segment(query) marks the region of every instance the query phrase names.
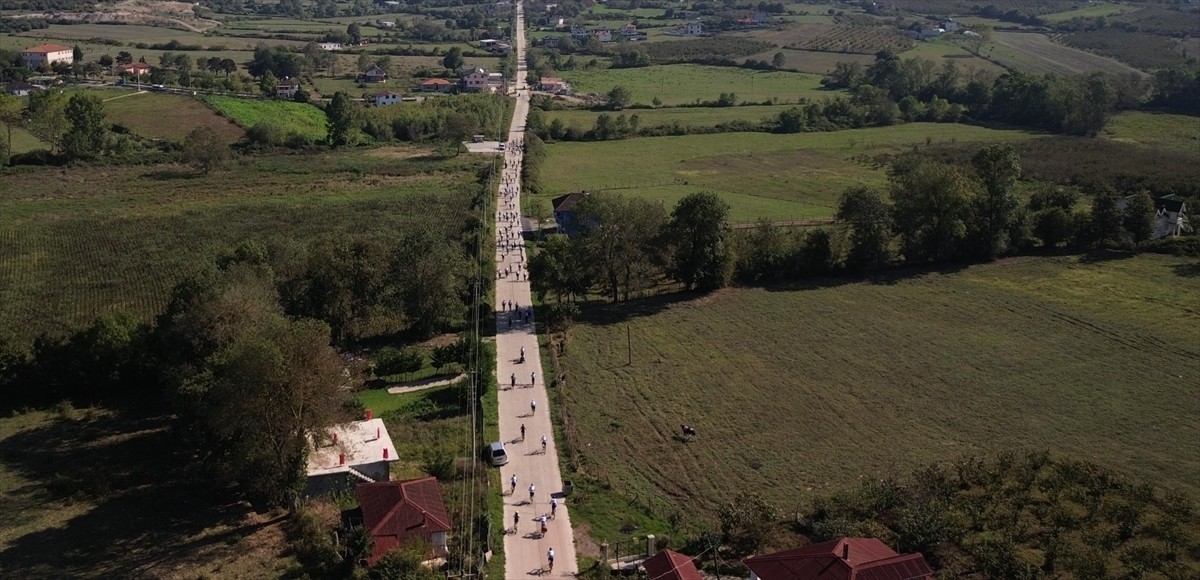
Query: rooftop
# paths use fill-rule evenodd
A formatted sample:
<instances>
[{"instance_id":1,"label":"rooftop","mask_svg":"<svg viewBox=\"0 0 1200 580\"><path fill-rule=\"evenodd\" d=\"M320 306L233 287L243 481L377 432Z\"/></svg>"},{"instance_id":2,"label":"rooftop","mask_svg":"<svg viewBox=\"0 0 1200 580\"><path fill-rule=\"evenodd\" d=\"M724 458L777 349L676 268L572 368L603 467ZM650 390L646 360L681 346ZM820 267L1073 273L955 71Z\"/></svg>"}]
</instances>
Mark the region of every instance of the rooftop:
<instances>
[{"instance_id":1,"label":"rooftop","mask_svg":"<svg viewBox=\"0 0 1200 580\"><path fill-rule=\"evenodd\" d=\"M568 194L556 197L552 199L553 212L565 212L572 211L579 202L586 198L587 192L574 192Z\"/></svg>"},{"instance_id":2,"label":"rooftop","mask_svg":"<svg viewBox=\"0 0 1200 580\"><path fill-rule=\"evenodd\" d=\"M644 561L642 565L645 569L650 580L703 580L692 558L686 555L669 550L665 550Z\"/></svg>"},{"instance_id":3,"label":"rooftop","mask_svg":"<svg viewBox=\"0 0 1200 580\"><path fill-rule=\"evenodd\" d=\"M392 462L398 460L394 446L382 419L375 418L363 421L357 421L332 427L315 445L308 458L307 475L312 476L341 473L347 473L350 467L385 461Z\"/></svg>"},{"instance_id":4,"label":"rooftop","mask_svg":"<svg viewBox=\"0 0 1200 580\"><path fill-rule=\"evenodd\" d=\"M450 520L437 479L432 476L418 479L400 482L383 482L358 485L355 489L361 508L365 526L375 540L374 552L368 560L372 563L389 550L401 546L410 538L427 538L436 532L446 532L451 529Z\"/></svg>"},{"instance_id":5,"label":"rooftop","mask_svg":"<svg viewBox=\"0 0 1200 580\"><path fill-rule=\"evenodd\" d=\"M911 580L932 578L933 572L920 553L900 555L876 538L842 538L791 550L748 558L744 562L761 580L787 580L798 578L817 580Z\"/></svg>"},{"instance_id":6,"label":"rooftop","mask_svg":"<svg viewBox=\"0 0 1200 580\"><path fill-rule=\"evenodd\" d=\"M422 85L428 85L432 84L441 85L447 85L451 84L449 80L442 78L431 78L421 82Z\"/></svg>"},{"instance_id":7,"label":"rooftop","mask_svg":"<svg viewBox=\"0 0 1200 580\"><path fill-rule=\"evenodd\" d=\"M56 44L43 44L22 50L23 53L39 53L44 54L53 52L72 51L72 48Z\"/></svg>"}]
</instances>

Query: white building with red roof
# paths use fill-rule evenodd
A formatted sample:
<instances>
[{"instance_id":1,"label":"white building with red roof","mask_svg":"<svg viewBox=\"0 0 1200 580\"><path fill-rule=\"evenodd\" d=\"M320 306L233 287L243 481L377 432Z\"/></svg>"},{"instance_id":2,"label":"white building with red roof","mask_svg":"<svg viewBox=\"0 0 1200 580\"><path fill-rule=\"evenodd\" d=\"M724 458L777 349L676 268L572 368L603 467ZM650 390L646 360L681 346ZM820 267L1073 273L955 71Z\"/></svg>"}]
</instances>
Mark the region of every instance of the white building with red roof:
<instances>
[{"instance_id":1,"label":"white building with red roof","mask_svg":"<svg viewBox=\"0 0 1200 580\"><path fill-rule=\"evenodd\" d=\"M24 49L20 52L21 56L22 62L26 67L33 69L37 69L44 65L48 67L57 62L64 62L67 64L73 64L74 60L73 48L55 44L44 44Z\"/></svg>"},{"instance_id":2,"label":"white building with red roof","mask_svg":"<svg viewBox=\"0 0 1200 580\"><path fill-rule=\"evenodd\" d=\"M355 490L361 510L364 527L374 540L372 553L368 558L368 563L372 565L390 550L401 548L413 542L426 543L432 547L431 559L445 556L447 549L447 534L451 528L449 515L445 506L440 486L434 476L400 482L384 482L358 485Z\"/></svg>"}]
</instances>

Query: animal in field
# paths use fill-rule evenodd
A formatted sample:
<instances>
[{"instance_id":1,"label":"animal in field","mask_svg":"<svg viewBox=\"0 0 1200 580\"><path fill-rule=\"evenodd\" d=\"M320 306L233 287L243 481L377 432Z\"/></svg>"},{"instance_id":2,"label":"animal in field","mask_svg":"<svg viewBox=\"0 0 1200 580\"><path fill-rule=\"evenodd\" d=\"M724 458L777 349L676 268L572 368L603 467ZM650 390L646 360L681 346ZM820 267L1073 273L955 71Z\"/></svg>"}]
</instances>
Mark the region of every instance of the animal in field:
<instances>
[{"instance_id":1,"label":"animal in field","mask_svg":"<svg viewBox=\"0 0 1200 580\"><path fill-rule=\"evenodd\" d=\"M686 437L695 437L697 434L696 430L689 426L685 424L681 426L682 433Z\"/></svg>"}]
</instances>

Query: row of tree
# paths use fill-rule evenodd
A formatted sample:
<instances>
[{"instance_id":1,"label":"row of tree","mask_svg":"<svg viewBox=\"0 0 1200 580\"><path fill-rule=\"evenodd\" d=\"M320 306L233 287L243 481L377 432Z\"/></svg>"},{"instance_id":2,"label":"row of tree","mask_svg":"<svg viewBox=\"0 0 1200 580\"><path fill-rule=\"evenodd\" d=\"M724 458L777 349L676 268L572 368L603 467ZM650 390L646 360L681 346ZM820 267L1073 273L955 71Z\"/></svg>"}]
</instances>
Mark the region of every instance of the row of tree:
<instances>
[{"instance_id":1,"label":"row of tree","mask_svg":"<svg viewBox=\"0 0 1200 580\"><path fill-rule=\"evenodd\" d=\"M575 206L572 221L579 229L571 235L550 235L530 260L530 272L533 289L542 299L553 295L559 303L574 302L595 291L605 294L613 301L627 300L667 278L689 289L711 290L727 285L733 272L734 261L728 217L729 207L715 193L694 193L682 199L668 216L662 206L646 200L614 194L589 194Z\"/></svg>"}]
</instances>

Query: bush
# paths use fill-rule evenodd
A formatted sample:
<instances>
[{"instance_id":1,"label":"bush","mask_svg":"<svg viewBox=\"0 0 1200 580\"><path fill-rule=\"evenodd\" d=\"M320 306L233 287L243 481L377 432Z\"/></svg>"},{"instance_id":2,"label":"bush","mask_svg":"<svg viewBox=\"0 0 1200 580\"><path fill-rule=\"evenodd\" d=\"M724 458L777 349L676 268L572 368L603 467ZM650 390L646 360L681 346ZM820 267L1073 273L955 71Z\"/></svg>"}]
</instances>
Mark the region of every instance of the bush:
<instances>
[{"instance_id":1,"label":"bush","mask_svg":"<svg viewBox=\"0 0 1200 580\"><path fill-rule=\"evenodd\" d=\"M375 367L375 373L379 376L388 376L400 374L409 374L420 370L424 362L424 354L416 348L406 348L398 350L390 347L384 347L379 353Z\"/></svg>"},{"instance_id":2,"label":"bush","mask_svg":"<svg viewBox=\"0 0 1200 580\"><path fill-rule=\"evenodd\" d=\"M255 124L247 131L247 137L250 143L257 145L272 147L277 146L281 146L284 142L285 137L281 128L269 122L262 121Z\"/></svg>"}]
</instances>

